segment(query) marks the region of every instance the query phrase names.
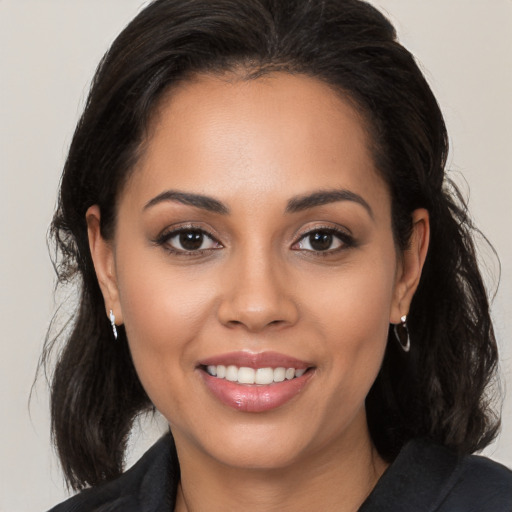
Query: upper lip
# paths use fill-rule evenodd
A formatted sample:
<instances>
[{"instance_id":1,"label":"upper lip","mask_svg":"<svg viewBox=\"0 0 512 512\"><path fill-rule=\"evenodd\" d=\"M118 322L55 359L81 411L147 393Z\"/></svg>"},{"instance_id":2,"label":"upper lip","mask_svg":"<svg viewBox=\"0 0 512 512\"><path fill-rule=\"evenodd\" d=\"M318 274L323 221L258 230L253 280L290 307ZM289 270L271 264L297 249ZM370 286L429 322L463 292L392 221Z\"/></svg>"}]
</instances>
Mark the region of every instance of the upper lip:
<instances>
[{"instance_id":1,"label":"upper lip","mask_svg":"<svg viewBox=\"0 0 512 512\"><path fill-rule=\"evenodd\" d=\"M275 352L269 351L258 353L254 353L246 351L238 351L229 353L221 354L206 358L199 362L199 366L211 366L223 365L227 366L232 365L239 367L260 368L270 367L275 368L282 367L300 369L306 369L312 366L311 364L293 357Z\"/></svg>"}]
</instances>

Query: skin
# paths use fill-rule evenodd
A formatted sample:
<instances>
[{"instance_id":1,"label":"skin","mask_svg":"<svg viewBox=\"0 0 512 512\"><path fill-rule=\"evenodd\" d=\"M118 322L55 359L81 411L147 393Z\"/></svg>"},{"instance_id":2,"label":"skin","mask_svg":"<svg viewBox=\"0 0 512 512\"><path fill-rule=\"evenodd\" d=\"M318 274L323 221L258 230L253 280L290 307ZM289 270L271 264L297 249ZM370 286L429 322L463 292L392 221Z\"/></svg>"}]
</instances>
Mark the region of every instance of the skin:
<instances>
[{"instance_id":1,"label":"skin","mask_svg":"<svg viewBox=\"0 0 512 512\"><path fill-rule=\"evenodd\" d=\"M415 210L410 248L402 253L396 249L391 228L391 203L388 188L374 166L364 121L352 105L323 83L312 78L279 73L248 81L232 76L200 76L170 92L155 117L144 155L119 197L117 224L113 240L104 240L99 233L100 210L94 205L87 213L91 249L107 312L112 308L118 324L124 324L137 373L152 402L168 420L176 442L182 475L176 510L233 510L240 507L245 511L357 510L387 466L373 447L367 428L364 401L381 365L390 323L400 323L400 316L408 312L427 251L429 226L427 211ZM315 368L304 390L281 407L260 413L240 412L221 403L206 388L197 365L204 358L241 350L257 353L272 350L307 362ZM290 200L320 191L341 189L357 195L368 205L347 198L287 213ZM162 234L191 224L213 236L205 239L203 252L175 253L181 247L177 238L162 239ZM174 200L154 200L168 190L205 195L221 202L230 213L218 213ZM342 240L334 236L328 250L314 251L307 233L328 228L342 231Z\"/></svg>"}]
</instances>

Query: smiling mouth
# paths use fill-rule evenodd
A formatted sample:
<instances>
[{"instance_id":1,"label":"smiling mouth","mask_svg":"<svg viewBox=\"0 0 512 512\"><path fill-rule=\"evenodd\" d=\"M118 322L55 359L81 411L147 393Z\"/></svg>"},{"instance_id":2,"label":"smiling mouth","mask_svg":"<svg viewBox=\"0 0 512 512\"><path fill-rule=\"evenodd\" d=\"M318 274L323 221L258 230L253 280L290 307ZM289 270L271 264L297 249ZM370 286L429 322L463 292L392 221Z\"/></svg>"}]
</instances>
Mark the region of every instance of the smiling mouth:
<instances>
[{"instance_id":1,"label":"smiling mouth","mask_svg":"<svg viewBox=\"0 0 512 512\"><path fill-rule=\"evenodd\" d=\"M211 376L222 380L245 385L270 385L275 383L279 383L296 379L303 376L310 368L277 367L275 368L271 367L253 368L244 366L240 367L233 365L208 365L201 368Z\"/></svg>"},{"instance_id":2,"label":"smiling mouth","mask_svg":"<svg viewBox=\"0 0 512 512\"><path fill-rule=\"evenodd\" d=\"M202 362L198 367L203 382L212 395L223 404L238 411L254 413L261 413L275 409L284 405L299 395L312 379L316 368L302 361L272 353L253 355L246 353L236 353L219 357L212 360ZM238 366L233 359L238 359Z\"/></svg>"}]
</instances>

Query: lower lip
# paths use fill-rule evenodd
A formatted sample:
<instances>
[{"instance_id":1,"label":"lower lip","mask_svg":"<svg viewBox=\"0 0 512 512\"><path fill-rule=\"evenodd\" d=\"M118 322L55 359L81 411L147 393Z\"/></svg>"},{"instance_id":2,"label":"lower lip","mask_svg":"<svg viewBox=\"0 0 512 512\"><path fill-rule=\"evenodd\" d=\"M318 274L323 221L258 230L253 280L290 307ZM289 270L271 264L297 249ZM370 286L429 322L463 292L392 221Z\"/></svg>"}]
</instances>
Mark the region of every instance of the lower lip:
<instances>
[{"instance_id":1,"label":"lower lip","mask_svg":"<svg viewBox=\"0 0 512 512\"><path fill-rule=\"evenodd\" d=\"M212 376L202 370L200 372L207 387L220 402L234 409L245 412L263 412L277 408L287 403L299 394L308 382L313 372L310 370L300 377L269 385L249 385L241 384Z\"/></svg>"}]
</instances>

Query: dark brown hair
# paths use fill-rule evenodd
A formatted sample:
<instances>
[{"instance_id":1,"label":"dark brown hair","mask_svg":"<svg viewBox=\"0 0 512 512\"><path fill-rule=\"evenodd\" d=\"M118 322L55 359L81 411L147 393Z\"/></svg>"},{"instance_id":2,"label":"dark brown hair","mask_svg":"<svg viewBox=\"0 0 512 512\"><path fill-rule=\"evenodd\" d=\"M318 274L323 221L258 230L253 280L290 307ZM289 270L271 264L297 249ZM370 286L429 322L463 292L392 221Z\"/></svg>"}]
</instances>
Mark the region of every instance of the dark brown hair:
<instances>
[{"instance_id":1,"label":"dark brown hair","mask_svg":"<svg viewBox=\"0 0 512 512\"><path fill-rule=\"evenodd\" d=\"M412 55L398 43L393 25L373 7L360 0L157 0L145 8L117 38L98 67L84 111L73 138L62 177L59 201L50 232L57 250L55 263L60 282L77 281L80 291L79 303L53 373L51 402L53 435L68 483L75 489L112 479L122 471L126 441L135 417L152 406L136 375L122 326L118 343L114 343L89 251L85 213L92 204L100 205L102 236L110 238L115 228L116 202L121 189L143 150L149 122L163 94L196 73L218 73L235 70L247 80L275 70L311 76L329 84L356 104L369 124L376 166L390 187L394 236L400 248L406 249L411 229L411 211L421 207L429 209L431 224L431 242L421 281L412 303L408 323L413 344L410 354L401 352L391 335L381 371L366 401L371 436L381 454L391 460L409 438L426 436L461 452L472 452L490 443L498 426L485 391L496 369L497 353L486 292L476 261L472 226L459 192L444 175L448 147L446 129L438 104ZM57 337L49 336L42 361L48 361Z\"/></svg>"}]
</instances>

